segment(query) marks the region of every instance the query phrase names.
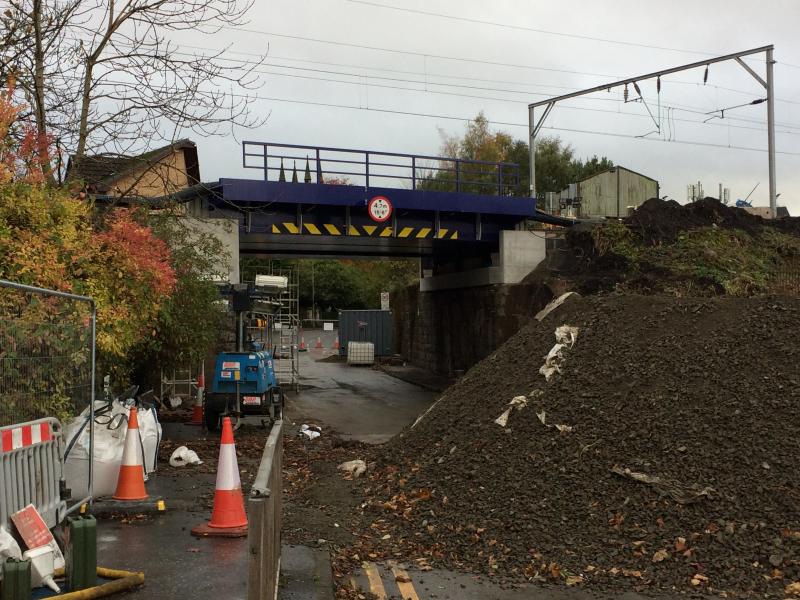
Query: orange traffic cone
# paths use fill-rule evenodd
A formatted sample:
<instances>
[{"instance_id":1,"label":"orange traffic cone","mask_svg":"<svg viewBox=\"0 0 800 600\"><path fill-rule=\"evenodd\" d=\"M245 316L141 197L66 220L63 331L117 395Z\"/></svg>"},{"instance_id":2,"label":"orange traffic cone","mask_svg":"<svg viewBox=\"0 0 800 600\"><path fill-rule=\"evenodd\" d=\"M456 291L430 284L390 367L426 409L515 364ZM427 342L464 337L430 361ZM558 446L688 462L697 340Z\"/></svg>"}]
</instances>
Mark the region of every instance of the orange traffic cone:
<instances>
[{"instance_id":1,"label":"orange traffic cone","mask_svg":"<svg viewBox=\"0 0 800 600\"><path fill-rule=\"evenodd\" d=\"M192 534L199 536L241 537L247 535L247 518L245 510L232 427L230 417L224 417L223 422L214 503L211 519L207 524L203 524L192 529Z\"/></svg>"},{"instance_id":2,"label":"orange traffic cone","mask_svg":"<svg viewBox=\"0 0 800 600\"><path fill-rule=\"evenodd\" d=\"M299 347L299 351L302 352L303 352L307 351L307 347L305 341L304 342L304 337L305 336L301 337L301 342Z\"/></svg>"},{"instance_id":3,"label":"orange traffic cone","mask_svg":"<svg viewBox=\"0 0 800 600\"><path fill-rule=\"evenodd\" d=\"M333 351L334 350L338 350L340 349L340 345L338 337L336 337L334 342L332 346Z\"/></svg>"},{"instance_id":4,"label":"orange traffic cone","mask_svg":"<svg viewBox=\"0 0 800 600\"><path fill-rule=\"evenodd\" d=\"M128 422L124 448L116 489L113 500L133 501L144 500L148 498L144 482L144 471L142 447L138 426L137 407L131 407Z\"/></svg>"},{"instance_id":5,"label":"orange traffic cone","mask_svg":"<svg viewBox=\"0 0 800 600\"><path fill-rule=\"evenodd\" d=\"M321 337L318 337L317 341L315 345L315 349L323 349L323 346L321 341Z\"/></svg>"},{"instance_id":6,"label":"orange traffic cone","mask_svg":"<svg viewBox=\"0 0 800 600\"><path fill-rule=\"evenodd\" d=\"M192 419L188 424L195 426L203 426L203 399L205 383L204 380L204 368L198 376L197 395L195 404L193 408Z\"/></svg>"}]
</instances>

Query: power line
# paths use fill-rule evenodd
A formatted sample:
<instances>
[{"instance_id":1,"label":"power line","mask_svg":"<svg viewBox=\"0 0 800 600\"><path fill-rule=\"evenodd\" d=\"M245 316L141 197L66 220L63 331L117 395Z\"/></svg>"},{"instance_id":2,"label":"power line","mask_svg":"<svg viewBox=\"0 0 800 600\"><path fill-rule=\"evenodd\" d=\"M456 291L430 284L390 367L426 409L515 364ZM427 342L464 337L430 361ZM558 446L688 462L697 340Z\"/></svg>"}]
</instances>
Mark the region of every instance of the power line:
<instances>
[{"instance_id":1,"label":"power line","mask_svg":"<svg viewBox=\"0 0 800 600\"><path fill-rule=\"evenodd\" d=\"M551 67L536 66L451 56L367 45L296 35L286 34L241 27L224 26L223 29L309 42L374 51L451 61L529 70L559 73L600 78L618 78L619 74L611 74L580 71ZM722 90L754 97L759 94L734 88L711 84L716 89ZM671 83L699 87L711 87L702 82L694 82L678 80L672 80ZM800 101L796 101L776 98L777 101L800 105ZM262 56L257 54L228 50L232 53L245 55ZM184 45L188 48L205 49L200 47ZM368 67L358 67L379 70L383 69Z\"/></svg>"},{"instance_id":2,"label":"power line","mask_svg":"<svg viewBox=\"0 0 800 600\"><path fill-rule=\"evenodd\" d=\"M465 122L470 122L473 117L463 117L390 109L367 107L315 101L264 96L227 93L228 96L252 100L257 100L352 110L360 110L384 114L391 114ZM746 151L767 152L760 148L734 145L717 144L687 140L670 140L659 138L645 138L633 135L550 126L543 126L542 129L565 132L653 142L663 142L687 145ZM528 129L528 123L521 123L501 121L487 120L490 125L517 127ZM778 151L777 154L789 156L800 156L800 153ZM125 82L118 82L125 85L130 85Z\"/></svg>"},{"instance_id":3,"label":"power line","mask_svg":"<svg viewBox=\"0 0 800 600\"><path fill-rule=\"evenodd\" d=\"M713 53L668 47L585 35L548 30L519 25L508 24L435 12L383 4L366 0L344 0L348 2L397 11L477 24L486 25L553 36L620 45L631 47L643 48L697 55L714 56Z\"/></svg>"},{"instance_id":4,"label":"power line","mask_svg":"<svg viewBox=\"0 0 800 600\"><path fill-rule=\"evenodd\" d=\"M563 37L619 45L682 53L687 54L707 56L716 56L718 53L655 45L572 33L563 32L512 24L496 22L483 19L471 18L448 14L391 5L365 0L344 0L347 2L391 10L471 23L542 34L559 37ZM782 62L776 64L795 69L800 69L800 65Z\"/></svg>"},{"instance_id":5,"label":"power line","mask_svg":"<svg viewBox=\"0 0 800 600\"><path fill-rule=\"evenodd\" d=\"M495 97L444 91L410 88L402 86L374 83L367 83L372 87L411 92L428 93L474 99L507 102L523 105L527 105L526 101L509 98ZM302 75L269 71L256 71L264 74L290 78L304 79L356 86L363 86L363 82L327 78L308 75ZM626 113L612 110L566 105L561 105L563 109L603 113L626 117L649 118L646 114ZM688 119L673 119L673 121L699 125L705 125L766 132L765 128L750 127L714 122L705 123L701 121ZM668 108L673 108L681 112L703 115L707 115L707 112L684 109L667 105ZM798 132L790 131L779 131L778 133L794 135ZM396 79L392 81L405 81L415 83L424 83L419 81ZM780 125L791 129L792 125ZM795 126L800 131L800 124ZM725 118L741 120L734 117ZM332 71L326 71L331 74L336 73ZM311 70L319 72L321 70ZM536 94L546 96L546 94Z\"/></svg>"}]
</instances>

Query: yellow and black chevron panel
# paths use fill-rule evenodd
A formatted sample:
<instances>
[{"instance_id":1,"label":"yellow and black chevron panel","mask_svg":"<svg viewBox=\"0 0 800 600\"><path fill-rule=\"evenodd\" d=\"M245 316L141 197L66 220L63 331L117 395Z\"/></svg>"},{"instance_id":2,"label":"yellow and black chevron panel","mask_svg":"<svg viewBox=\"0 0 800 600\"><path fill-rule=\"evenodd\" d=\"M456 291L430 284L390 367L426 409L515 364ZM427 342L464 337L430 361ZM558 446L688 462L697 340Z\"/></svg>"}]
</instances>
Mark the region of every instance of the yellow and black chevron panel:
<instances>
[{"instance_id":1,"label":"yellow and black chevron panel","mask_svg":"<svg viewBox=\"0 0 800 600\"><path fill-rule=\"evenodd\" d=\"M352 225L348 227L327 223L320 224L308 223L303 223L302 228L291 222L273 223L270 230L274 234L285 234L296 235L300 234L311 235L380 237L395 237L403 239L440 239L455 240L459 239L459 230L440 228L437 233L432 227L404 227L398 226L396 236L391 226L377 225Z\"/></svg>"}]
</instances>

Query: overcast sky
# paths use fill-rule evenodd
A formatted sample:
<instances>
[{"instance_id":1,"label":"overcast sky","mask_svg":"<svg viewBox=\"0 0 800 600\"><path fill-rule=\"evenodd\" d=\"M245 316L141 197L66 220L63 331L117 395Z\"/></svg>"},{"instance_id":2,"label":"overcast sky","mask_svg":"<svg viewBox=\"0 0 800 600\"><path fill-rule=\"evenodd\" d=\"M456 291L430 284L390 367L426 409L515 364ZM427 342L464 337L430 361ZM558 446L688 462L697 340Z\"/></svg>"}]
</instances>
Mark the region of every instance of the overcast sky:
<instances>
[{"instance_id":1,"label":"overcast sky","mask_svg":"<svg viewBox=\"0 0 800 600\"><path fill-rule=\"evenodd\" d=\"M255 0L248 25L238 31L225 30L210 37L175 38L180 42L219 48L230 44L232 53L269 53L253 110L269 118L260 128L221 138L198 139L203 180L259 175L241 168L240 139L431 154L437 153L441 144L439 129L451 134L462 133L465 121L483 110L495 128L526 140L527 103L606 82L768 44L775 44L778 202L800 213L800 0L743 1L739 0L573 0L549 1L495 0L491 2L466 0ZM732 199L743 198L760 182L752 197L755 205L768 205L766 103L729 110L722 119L702 114L765 97L765 90L736 62L711 65L707 84L703 85L703 68L662 78L660 98L653 80L640 85L655 120L641 103L623 103L621 89L560 103L548 119L544 133L558 135L583 157L600 155L659 180L663 194L685 202L687 184L701 180L707 194L716 196L718 182L730 188ZM764 74L764 54L748 62ZM403 111L436 116L410 116L383 111ZM653 141L635 138L647 134Z\"/></svg>"}]
</instances>

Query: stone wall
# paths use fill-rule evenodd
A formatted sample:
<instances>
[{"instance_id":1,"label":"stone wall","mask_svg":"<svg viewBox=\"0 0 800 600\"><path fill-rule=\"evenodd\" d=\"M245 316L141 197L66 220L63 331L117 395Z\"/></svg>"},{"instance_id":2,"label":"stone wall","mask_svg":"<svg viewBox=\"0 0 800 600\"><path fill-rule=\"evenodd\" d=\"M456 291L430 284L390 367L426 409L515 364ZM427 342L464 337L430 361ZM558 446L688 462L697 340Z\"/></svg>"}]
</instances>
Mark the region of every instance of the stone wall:
<instances>
[{"instance_id":1,"label":"stone wall","mask_svg":"<svg viewBox=\"0 0 800 600\"><path fill-rule=\"evenodd\" d=\"M514 285L497 285L428 292L420 292L416 284L392 294L391 300L394 319L394 337L395 351L413 364L444 375L453 375L466 370L492 352L503 343L552 299L553 295L549 288L540 284L521 283Z\"/></svg>"}]
</instances>

